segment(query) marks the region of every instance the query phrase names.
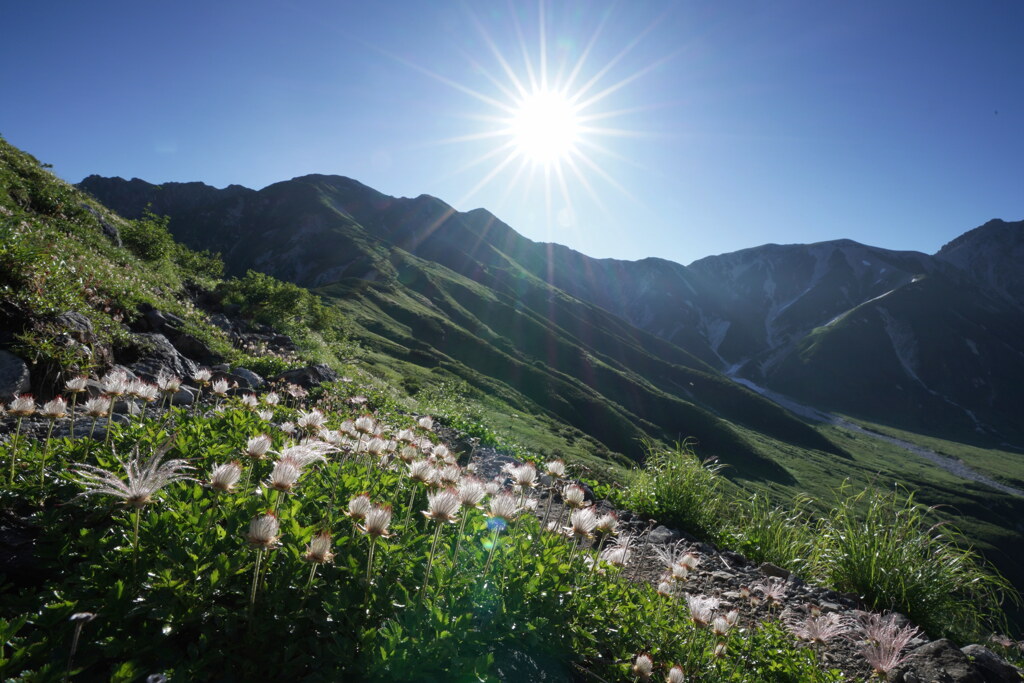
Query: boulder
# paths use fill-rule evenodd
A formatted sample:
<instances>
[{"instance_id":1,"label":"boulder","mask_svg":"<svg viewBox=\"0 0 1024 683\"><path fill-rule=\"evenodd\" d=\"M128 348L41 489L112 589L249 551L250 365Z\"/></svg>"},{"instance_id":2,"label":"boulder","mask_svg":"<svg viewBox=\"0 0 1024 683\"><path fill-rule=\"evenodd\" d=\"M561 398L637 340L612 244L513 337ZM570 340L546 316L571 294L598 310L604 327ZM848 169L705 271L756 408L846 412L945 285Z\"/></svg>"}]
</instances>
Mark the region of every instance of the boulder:
<instances>
[{"instance_id":1,"label":"boulder","mask_svg":"<svg viewBox=\"0 0 1024 683\"><path fill-rule=\"evenodd\" d=\"M912 651L908 661L890 673L888 679L896 683L932 682L939 683L1019 683L1021 679L1020 673L1015 669L989 650L979 645L969 645L962 650L946 638L924 644Z\"/></svg>"},{"instance_id":2,"label":"boulder","mask_svg":"<svg viewBox=\"0 0 1024 683\"><path fill-rule=\"evenodd\" d=\"M663 545L672 543L680 539L679 532L661 525L659 525L651 531L648 537L648 542L655 545Z\"/></svg>"},{"instance_id":3,"label":"boulder","mask_svg":"<svg viewBox=\"0 0 1024 683\"><path fill-rule=\"evenodd\" d=\"M779 578L785 580L789 578L791 572L783 568L781 568L771 563L766 562L761 564L758 568L761 573L766 576Z\"/></svg>"},{"instance_id":4,"label":"boulder","mask_svg":"<svg viewBox=\"0 0 1024 683\"><path fill-rule=\"evenodd\" d=\"M0 349L0 401L9 402L17 395L28 392L30 388L30 375L28 366L20 357Z\"/></svg>"},{"instance_id":5,"label":"boulder","mask_svg":"<svg viewBox=\"0 0 1024 683\"><path fill-rule=\"evenodd\" d=\"M271 379L272 382L281 382L295 384L307 389L328 382L336 381L339 377L329 366L322 364L315 365L287 371Z\"/></svg>"},{"instance_id":6,"label":"boulder","mask_svg":"<svg viewBox=\"0 0 1024 683\"><path fill-rule=\"evenodd\" d=\"M258 374L244 367L235 367L232 373L242 379L249 388L255 389L259 389L265 384L265 380Z\"/></svg>"},{"instance_id":7,"label":"boulder","mask_svg":"<svg viewBox=\"0 0 1024 683\"><path fill-rule=\"evenodd\" d=\"M128 367L139 376L151 381L155 380L161 371L182 378L189 378L196 372L197 366L194 362L182 355L170 342L164 335L156 333L143 333L135 335L142 349L140 359Z\"/></svg>"}]
</instances>

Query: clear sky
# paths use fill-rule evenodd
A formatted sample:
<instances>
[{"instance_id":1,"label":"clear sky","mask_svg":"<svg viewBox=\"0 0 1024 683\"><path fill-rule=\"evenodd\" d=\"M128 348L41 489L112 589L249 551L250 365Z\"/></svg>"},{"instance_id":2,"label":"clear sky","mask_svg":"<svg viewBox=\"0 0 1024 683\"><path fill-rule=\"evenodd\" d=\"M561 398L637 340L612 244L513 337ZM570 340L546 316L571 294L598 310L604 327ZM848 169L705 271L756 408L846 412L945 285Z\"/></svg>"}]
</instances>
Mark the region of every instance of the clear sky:
<instances>
[{"instance_id":1,"label":"clear sky","mask_svg":"<svg viewBox=\"0 0 1024 683\"><path fill-rule=\"evenodd\" d=\"M934 251L955 236L994 217L1020 221L1024 211L1024 2L937 0L674 2L631 0L476 1L182 0L177 2L37 0L0 3L0 133L74 183L91 173L160 182L198 180L220 187L233 183L255 188L311 172L350 176L389 195L434 195L462 210L485 207L530 239L563 243L593 256L635 259L656 255L682 262L770 242L811 242L845 237L884 248Z\"/></svg>"}]
</instances>

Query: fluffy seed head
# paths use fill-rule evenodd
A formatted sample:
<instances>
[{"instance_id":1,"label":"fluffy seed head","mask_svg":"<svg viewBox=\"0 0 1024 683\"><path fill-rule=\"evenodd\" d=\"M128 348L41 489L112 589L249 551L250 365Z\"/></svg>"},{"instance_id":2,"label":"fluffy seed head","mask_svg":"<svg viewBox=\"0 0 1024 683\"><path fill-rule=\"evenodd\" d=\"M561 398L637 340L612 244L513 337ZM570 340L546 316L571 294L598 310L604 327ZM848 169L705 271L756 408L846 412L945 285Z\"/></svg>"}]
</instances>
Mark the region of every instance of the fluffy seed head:
<instances>
[{"instance_id":1,"label":"fluffy seed head","mask_svg":"<svg viewBox=\"0 0 1024 683\"><path fill-rule=\"evenodd\" d=\"M424 416L418 419L417 424L421 429L428 430L432 430L433 426L433 418L429 416Z\"/></svg>"},{"instance_id":2,"label":"fluffy seed head","mask_svg":"<svg viewBox=\"0 0 1024 683\"><path fill-rule=\"evenodd\" d=\"M59 396L47 402L41 408L40 413L46 418L52 420L65 417L67 410L66 400Z\"/></svg>"},{"instance_id":3,"label":"fluffy seed head","mask_svg":"<svg viewBox=\"0 0 1024 683\"><path fill-rule=\"evenodd\" d=\"M199 384L202 385L209 383L212 377L212 371L206 368L198 368L192 376L192 379Z\"/></svg>"},{"instance_id":4,"label":"fluffy seed head","mask_svg":"<svg viewBox=\"0 0 1024 683\"><path fill-rule=\"evenodd\" d=\"M546 471L548 475L556 479L560 479L564 477L566 472L566 467L564 461L557 459L546 463Z\"/></svg>"},{"instance_id":5,"label":"fluffy seed head","mask_svg":"<svg viewBox=\"0 0 1024 683\"><path fill-rule=\"evenodd\" d=\"M653 660L648 654L639 654L636 658L632 667L633 674L645 681L649 679L653 671Z\"/></svg>"},{"instance_id":6,"label":"fluffy seed head","mask_svg":"<svg viewBox=\"0 0 1024 683\"><path fill-rule=\"evenodd\" d=\"M518 515L519 511L516 496L508 492L499 492L491 498L489 506L489 516L510 521Z\"/></svg>"},{"instance_id":7,"label":"fluffy seed head","mask_svg":"<svg viewBox=\"0 0 1024 683\"><path fill-rule=\"evenodd\" d=\"M248 439L244 453L248 457L255 460L263 459L266 455L269 449L272 444L272 440L270 436L266 434L262 434Z\"/></svg>"},{"instance_id":8,"label":"fluffy seed head","mask_svg":"<svg viewBox=\"0 0 1024 683\"><path fill-rule=\"evenodd\" d=\"M363 532L372 537L386 537L390 536L388 529L392 516L392 507L389 505L381 505L379 506L372 506L366 515L364 524L360 528Z\"/></svg>"},{"instance_id":9,"label":"fluffy seed head","mask_svg":"<svg viewBox=\"0 0 1024 683\"><path fill-rule=\"evenodd\" d=\"M532 488L536 486L537 482L537 474L536 469L532 463L527 463L513 468L510 473L516 485L526 488Z\"/></svg>"},{"instance_id":10,"label":"fluffy seed head","mask_svg":"<svg viewBox=\"0 0 1024 683\"><path fill-rule=\"evenodd\" d=\"M241 399L243 406L249 409L254 410L259 406L258 399L255 394L247 393L242 396Z\"/></svg>"},{"instance_id":11,"label":"fluffy seed head","mask_svg":"<svg viewBox=\"0 0 1024 683\"><path fill-rule=\"evenodd\" d=\"M442 485L449 486L453 486L458 483L462 476L461 468L457 465L453 465L449 464L440 469L439 476Z\"/></svg>"},{"instance_id":12,"label":"fluffy seed head","mask_svg":"<svg viewBox=\"0 0 1024 683\"><path fill-rule=\"evenodd\" d=\"M618 528L618 520L617 516L614 512L610 512L598 518L595 528L595 532L602 534L612 534L616 532Z\"/></svg>"},{"instance_id":13,"label":"fluffy seed head","mask_svg":"<svg viewBox=\"0 0 1024 683\"><path fill-rule=\"evenodd\" d=\"M666 680L667 683L685 683L685 676L682 668L678 666L673 666L670 670Z\"/></svg>"},{"instance_id":14,"label":"fluffy seed head","mask_svg":"<svg viewBox=\"0 0 1024 683\"><path fill-rule=\"evenodd\" d=\"M420 482L428 485L434 482L438 475L436 470L427 460L418 460L408 465L409 476L412 480Z\"/></svg>"},{"instance_id":15,"label":"fluffy seed head","mask_svg":"<svg viewBox=\"0 0 1024 683\"><path fill-rule=\"evenodd\" d=\"M127 374L123 370L115 369L105 375L100 382L104 393L110 396L121 396L128 392L130 384L130 380Z\"/></svg>"},{"instance_id":16,"label":"fluffy seed head","mask_svg":"<svg viewBox=\"0 0 1024 683\"><path fill-rule=\"evenodd\" d=\"M35 413L36 407L32 394L23 394L18 396L9 404L8 409L9 413L17 417L28 417Z\"/></svg>"},{"instance_id":17,"label":"fluffy seed head","mask_svg":"<svg viewBox=\"0 0 1024 683\"><path fill-rule=\"evenodd\" d=\"M307 433L310 434L319 432L320 429L324 427L326 419L323 413L316 409L306 412L300 411L299 417L296 421L296 426Z\"/></svg>"},{"instance_id":18,"label":"fluffy seed head","mask_svg":"<svg viewBox=\"0 0 1024 683\"><path fill-rule=\"evenodd\" d=\"M248 531L245 536L249 543L256 547L265 548L272 548L278 546L279 526L279 520L271 513L267 513L251 520Z\"/></svg>"},{"instance_id":19,"label":"fluffy seed head","mask_svg":"<svg viewBox=\"0 0 1024 683\"><path fill-rule=\"evenodd\" d=\"M160 490L171 483L182 480L192 480L186 473L191 467L183 459L162 460L167 450L159 449L144 462L137 446L133 452L133 457L126 462L118 458L118 462L127 475L127 483L114 473L93 465L79 464L71 469L78 475L78 482L87 489L80 496L99 494L115 496L122 499L124 503L140 509L152 501L153 496Z\"/></svg>"},{"instance_id":20,"label":"fluffy seed head","mask_svg":"<svg viewBox=\"0 0 1024 683\"><path fill-rule=\"evenodd\" d=\"M562 497L565 504L571 508L580 508L584 506L585 502L585 491L579 486L574 484L570 484L563 489Z\"/></svg>"},{"instance_id":21,"label":"fluffy seed head","mask_svg":"<svg viewBox=\"0 0 1024 683\"><path fill-rule=\"evenodd\" d=\"M597 516L592 507L573 510L570 516L570 527L566 530L570 531L577 540L588 539L592 537L592 533L597 523Z\"/></svg>"},{"instance_id":22,"label":"fluffy seed head","mask_svg":"<svg viewBox=\"0 0 1024 683\"><path fill-rule=\"evenodd\" d=\"M287 493L293 489L301 475L302 469L290 461L281 460L276 462L267 483L270 488Z\"/></svg>"},{"instance_id":23,"label":"fluffy seed head","mask_svg":"<svg viewBox=\"0 0 1024 683\"><path fill-rule=\"evenodd\" d=\"M212 387L211 389L214 394L220 397L225 397L230 387L228 382L225 378L220 378L212 383Z\"/></svg>"},{"instance_id":24,"label":"fluffy seed head","mask_svg":"<svg viewBox=\"0 0 1024 683\"><path fill-rule=\"evenodd\" d=\"M129 394L147 403L153 403L159 396L159 390L157 386L141 380L135 380L130 383Z\"/></svg>"},{"instance_id":25,"label":"fluffy seed head","mask_svg":"<svg viewBox=\"0 0 1024 683\"><path fill-rule=\"evenodd\" d=\"M364 434L372 434L375 429L375 422L372 416L368 415L363 415L356 419L353 424L354 429L359 433Z\"/></svg>"},{"instance_id":26,"label":"fluffy seed head","mask_svg":"<svg viewBox=\"0 0 1024 683\"><path fill-rule=\"evenodd\" d=\"M231 492L238 481L242 470L240 462L236 461L231 462L219 465L213 468L210 479L210 485L213 489L224 492Z\"/></svg>"},{"instance_id":27,"label":"fluffy seed head","mask_svg":"<svg viewBox=\"0 0 1024 683\"><path fill-rule=\"evenodd\" d=\"M182 378L168 374L162 370L158 374L156 381L156 385L159 391L164 394L173 394L179 391L182 383Z\"/></svg>"},{"instance_id":28,"label":"fluffy seed head","mask_svg":"<svg viewBox=\"0 0 1024 683\"><path fill-rule=\"evenodd\" d=\"M109 411L111 403L111 399L105 396L91 397L85 402L84 407L87 416L97 418L106 416Z\"/></svg>"},{"instance_id":29,"label":"fluffy seed head","mask_svg":"<svg viewBox=\"0 0 1024 683\"><path fill-rule=\"evenodd\" d=\"M263 402L270 406L275 406L279 404L280 398L279 393L272 391L264 395L263 398Z\"/></svg>"},{"instance_id":30,"label":"fluffy seed head","mask_svg":"<svg viewBox=\"0 0 1024 683\"><path fill-rule=\"evenodd\" d=\"M72 393L79 393L86 390L88 383L88 377L84 375L71 378L65 382L66 390Z\"/></svg>"},{"instance_id":31,"label":"fluffy seed head","mask_svg":"<svg viewBox=\"0 0 1024 683\"><path fill-rule=\"evenodd\" d=\"M328 563L332 562L334 555L331 551L331 536L330 532L326 530L322 530L312 538L303 557L304 561L320 564Z\"/></svg>"},{"instance_id":32,"label":"fluffy seed head","mask_svg":"<svg viewBox=\"0 0 1024 683\"><path fill-rule=\"evenodd\" d=\"M709 624L714 617L714 612L718 609L720 602L717 598L698 596L686 594L686 599L687 605L691 618L697 626L705 626Z\"/></svg>"},{"instance_id":33,"label":"fluffy seed head","mask_svg":"<svg viewBox=\"0 0 1024 683\"><path fill-rule=\"evenodd\" d=\"M484 484L478 479L474 477L465 477L460 480L458 484L457 491L461 505L465 508L478 507L486 494Z\"/></svg>"},{"instance_id":34,"label":"fluffy seed head","mask_svg":"<svg viewBox=\"0 0 1024 683\"><path fill-rule=\"evenodd\" d=\"M365 519L373 506L367 493L363 493L351 499L348 505L347 515L353 519L361 521Z\"/></svg>"},{"instance_id":35,"label":"fluffy seed head","mask_svg":"<svg viewBox=\"0 0 1024 683\"><path fill-rule=\"evenodd\" d=\"M439 490L428 494L428 510L422 512L423 515L429 519L441 523L445 522L454 523L457 519L459 509L461 504L457 493L451 488Z\"/></svg>"}]
</instances>

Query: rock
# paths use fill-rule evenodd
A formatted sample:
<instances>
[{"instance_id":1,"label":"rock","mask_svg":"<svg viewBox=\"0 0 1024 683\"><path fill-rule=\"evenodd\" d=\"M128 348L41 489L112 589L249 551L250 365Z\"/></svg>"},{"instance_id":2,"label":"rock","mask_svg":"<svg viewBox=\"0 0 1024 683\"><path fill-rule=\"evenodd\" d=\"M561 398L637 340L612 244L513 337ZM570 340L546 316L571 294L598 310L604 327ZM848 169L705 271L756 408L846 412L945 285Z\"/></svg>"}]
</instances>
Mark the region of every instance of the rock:
<instances>
[{"instance_id":1,"label":"rock","mask_svg":"<svg viewBox=\"0 0 1024 683\"><path fill-rule=\"evenodd\" d=\"M193 335L186 333L179 333L170 335L170 340L174 347L185 356L200 363L207 364L220 359L221 357L213 352L208 345Z\"/></svg>"},{"instance_id":2,"label":"rock","mask_svg":"<svg viewBox=\"0 0 1024 683\"><path fill-rule=\"evenodd\" d=\"M229 332L233 331L234 327L231 320L221 313L217 313L209 316L208 320L212 324L225 332Z\"/></svg>"},{"instance_id":3,"label":"rock","mask_svg":"<svg viewBox=\"0 0 1024 683\"><path fill-rule=\"evenodd\" d=\"M985 681L989 681L997 683L1018 683L1022 680L1021 672L986 647L976 644L972 644L960 649L966 656L972 660L972 665L982 673Z\"/></svg>"},{"instance_id":4,"label":"rock","mask_svg":"<svg viewBox=\"0 0 1024 683\"><path fill-rule=\"evenodd\" d=\"M648 537L648 542L657 545L662 545L672 543L679 539L679 533L676 531L660 525L651 531Z\"/></svg>"},{"instance_id":5,"label":"rock","mask_svg":"<svg viewBox=\"0 0 1024 683\"><path fill-rule=\"evenodd\" d=\"M100 212L90 205L84 202L80 205L97 220L104 235L113 242L117 247L123 247L122 241L120 237L118 228L106 220Z\"/></svg>"},{"instance_id":6,"label":"rock","mask_svg":"<svg viewBox=\"0 0 1024 683\"><path fill-rule=\"evenodd\" d=\"M84 315L75 311L69 311L60 314L56 317L54 322L60 327L73 339L79 343L86 344L96 343L96 339L91 321Z\"/></svg>"},{"instance_id":7,"label":"rock","mask_svg":"<svg viewBox=\"0 0 1024 683\"><path fill-rule=\"evenodd\" d=\"M791 572L785 569L779 567L771 563L766 562L761 564L758 568L761 573L766 576L779 578L784 580L789 578Z\"/></svg>"},{"instance_id":8,"label":"rock","mask_svg":"<svg viewBox=\"0 0 1024 683\"><path fill-rule=\"evenodd\" d=\"M284 372L270 380L273 382L282 382L295 384L307 389L314 387L326 382L336 381L339 377L331 368L323 364L319 364Z\"/></svg>"},{"instance_id":9,"label":"rock","mask_svg":"<svg viewBox=\"0 0 1024 683\"><path fill-rule=\"evenodd\" d=\"M192 389L186 386L182 386L180 390L171 397L171 405L187 406L192 405L195 399Z\"/></svg>"},{"instance_id":10,"label":"rock","mask_svg":"<svg viewBox=\"0 0 1024 683\"><path fill-rule=\"evenodd\" d=\"M0 401L9 402L17 395L28 392L30 388L30 375L28 366L22 359L4 350L0 350Z\"/></svg>"},{"instance_id":11,"label":"rock","mask_svg":"<svg viewBox=\"0 0 1024 683\"><path fill-rule=\"evenodd\" d=\"M143 358L134 363L130 367L136 374L153 382L161 371L182 378L191 377L197 369L196 364L181 354L164 335L155 333L142 333L134 336L141 342Z\"/></svg>"},{"instance_id":12,"label":"rock","mask_svg":"<svg viewBox=\"0 0 1024 683\"><path fill-rule=\"evenodd\" d=\"M729 565L732 567L741 567L746 566L749 562L745 556L737 552L725 550L720 553L720 557Z\"/></svg>"},{"instance_id":13,"label":"rock","mask_svg":"<svg viewBox=\"0 0 1024 683\"><path fill-rule=\"evenodd\" d=\"M990 683L1017 682L1021 680L1015 669L999 659L987 649L980 646L968 646L975 655L973 660L947 639L940 639L921 646L913 650L907 662L889 674L888 680L897 683L909 683L914 680L941 683Z\"/></svg>"},{"instance_id":14,"label":"rock","mask_svg":"<svg viewBox=\"0 0 1024 683\"><path fill-rule=\"evenodd\" d=\"M244 367L236 367L232 373L242 379L249 388L258 389L265 384L265 380L258 374Z\"/></svg>"}]
</instances>

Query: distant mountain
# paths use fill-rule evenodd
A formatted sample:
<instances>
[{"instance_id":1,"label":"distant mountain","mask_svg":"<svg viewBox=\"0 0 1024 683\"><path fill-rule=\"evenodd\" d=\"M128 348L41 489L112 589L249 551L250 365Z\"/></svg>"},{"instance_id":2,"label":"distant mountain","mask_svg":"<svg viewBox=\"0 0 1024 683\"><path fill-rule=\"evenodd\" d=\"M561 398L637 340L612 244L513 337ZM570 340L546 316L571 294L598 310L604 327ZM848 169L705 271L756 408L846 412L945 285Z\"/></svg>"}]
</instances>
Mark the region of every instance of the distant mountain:
<instances>
[{"instance_id":1,"label":"distant mountain","mask_svg":"<svg viewBox=\"0 0 1024 683\"><path fill-rule=\"evenodd\" d=\"M786 411L722 376L705 360L547 282L549 255L555 247L528 241L484 210L460 214L434 197L390 198L346 177L311 175L272 185L257 192L234 189L220 191L190 183L156 186L141 181L88 177L80 186L124 216L138 216L146 208L171 216L170 228L183 242L222 252L229 272L240 274L250 267L313 288L337 300L366 332L367 342L424 366L442 365L479 387L505 386L551 414L598 439L609 451L640 459L645 438L671 441L696 436L705 455L717 455L747 478L789 482L786 471L761 455L732 426L738 424L789 443L842 455L832 443ZM564 250L563 258L585 258Z\"/></svg>"},{"instance_id":2,"label":"distant mountain","mask_svg":"<svg viewBox=\"0 0 1024 683\"><path fill-rule=\"evenodd\" d=\"M647 433L686 435L708 428L697 436L722 453L740 447L715 417L823 445L718 373L741 377L820 408L947 437L1024 446L1024 428L1018 423L1024 404L1024 223L993 221L956 239L935 255L891 251L842 240L805 245L766 245L699 260L687 266L654 257L634 262L592 258L563 246L530 241L483 209L461 214L434 197L393 198L342 176L309 175L255 191L235 186L220 190L197 183L152 185L143 181L89 176L80 186L123 215L138 216L145 206L171 217L171 230L188 245L223 252L230 273L253 268L338 295L368 297L409 331L420 351L471 359L476 370L526 390L533 399L579 426L592 420L595 408L561 405L562 382L569 382L600 405L615 405L615 423L638 425L604 441L614 451L636 453L628 443ZM436 320L405 311L394 293L408 289L424 297Z\"/></svg>"}]
</instances>

